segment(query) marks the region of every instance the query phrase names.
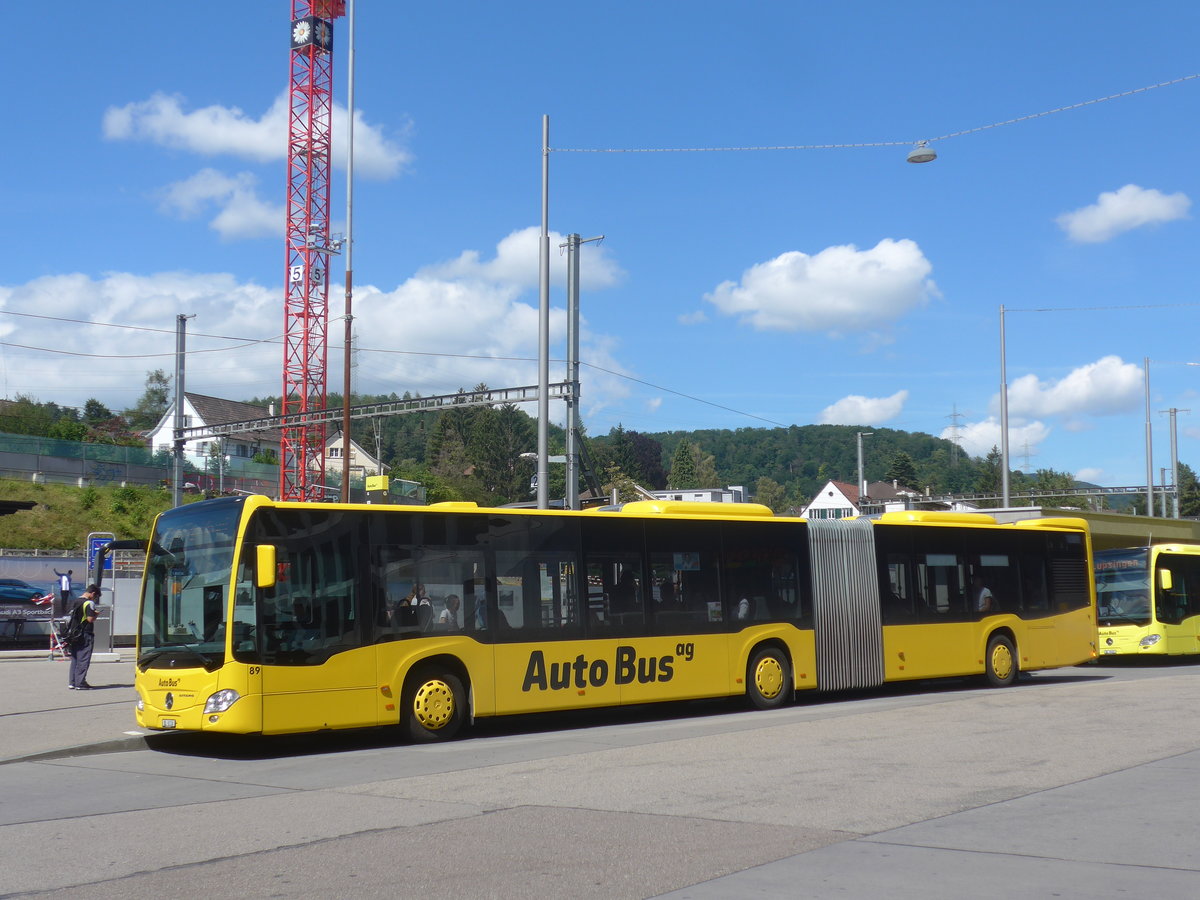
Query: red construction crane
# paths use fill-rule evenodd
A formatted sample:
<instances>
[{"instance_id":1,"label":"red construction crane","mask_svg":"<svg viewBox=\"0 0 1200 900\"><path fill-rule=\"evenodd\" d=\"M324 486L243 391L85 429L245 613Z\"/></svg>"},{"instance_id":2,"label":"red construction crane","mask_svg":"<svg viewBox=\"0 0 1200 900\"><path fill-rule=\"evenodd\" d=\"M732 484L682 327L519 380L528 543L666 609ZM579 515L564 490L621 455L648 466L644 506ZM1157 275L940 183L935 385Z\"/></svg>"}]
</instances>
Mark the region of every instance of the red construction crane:
<instances>
[{"instance_id":1,"label":"red construction crane","mask_svg":"<svg viewBox=\"0 0 1200 900\"><path fill-rule=\"evenodd\" d=\"M284 320L284 347L282 416L300 418L298 423L282 427L280 497L292 500L320 500L325 492L324 446L326 431L324 423L307 424L303 414L326 409L327 330L328 320L329 257L337 249L331 245L329 224L332 111L332 76L333 20L345 14L345 0L292 0L286 246L287 260Z\"/></svg>"}]
</instances>

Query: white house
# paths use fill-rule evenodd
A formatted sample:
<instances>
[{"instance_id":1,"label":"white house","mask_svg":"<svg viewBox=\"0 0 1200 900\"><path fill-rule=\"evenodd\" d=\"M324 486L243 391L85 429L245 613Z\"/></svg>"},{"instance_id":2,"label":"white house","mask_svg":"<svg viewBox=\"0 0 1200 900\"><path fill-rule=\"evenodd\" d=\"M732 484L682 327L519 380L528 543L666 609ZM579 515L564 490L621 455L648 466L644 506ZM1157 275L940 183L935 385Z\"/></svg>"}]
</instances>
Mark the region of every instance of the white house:
<instances>
[{"instance_id":1,"label":"white house","mask_svg":"<svg viewBox=\"0 0 1200 900\"><path fill-rule=\"evenodd\" d=\"M911 508L921 497L919 492L887 482L872 482L867 484L867 495L862 497L856 485L831 480L822 487L801 513L803 517L811 519L833 518L837 519L855 517L867 513L873 513Z\"/></svg>"},{"instance_id":2,"label":"white house","mask_svg":"<svg viewBox=\"0 0 1200 900\"><path fill-rule=\"evenodd\" d=\"M281 443L281 432L276 429L242 432L216 438L191 439L184 443L184 457L202 472L210 457L212 444L215 440L229 459L249 460L260 452L271 452L279 459ZM268 417L274 413L270 408L186 392L183 396L183 427L188 428L225 424ZM172 406L149 434L150 449L154 452L164 448L174 450L174 438L175 412Z\"/></svg>"},{"instance_id":3,"label":"white house","mask_svg":"<svg viewBox=\"0 0 1200 900\"><path fill-rule=\"evenodd\" d=\"M379 461L375 457L368 453L351 437L350 441L349 476L352 483L362 479L366 476L379 473L380 469ZM345 451L342 431L339 429L327 437L324 450L326 473L341 473L343 469L343 455Z\"/></svg>"}]
</instances>

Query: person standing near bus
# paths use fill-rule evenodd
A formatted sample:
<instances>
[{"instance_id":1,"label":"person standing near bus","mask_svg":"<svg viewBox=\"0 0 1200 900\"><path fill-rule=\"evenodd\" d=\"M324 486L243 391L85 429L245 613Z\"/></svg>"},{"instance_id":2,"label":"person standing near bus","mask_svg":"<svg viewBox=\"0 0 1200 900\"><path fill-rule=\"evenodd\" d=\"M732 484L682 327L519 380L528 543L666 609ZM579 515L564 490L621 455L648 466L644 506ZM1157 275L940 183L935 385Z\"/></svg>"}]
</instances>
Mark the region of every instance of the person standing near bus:
<instances>
[{"instance_id":1,"label":"person standing near bus","mask_svg":"<svg viewBox=\"0 0 1200 900\"><path fill-rule=\"evenodd\" d=\"M69 672L69 689L78 690L88 690L92 689L86 678L92 655L94 644L94 625L98 612L99 586L91 583L82 595L76 612L72 611L72 616L79 615L82 625L82 631L78 638L67 650L71 660Z\"/></svg>"}]
</instances>

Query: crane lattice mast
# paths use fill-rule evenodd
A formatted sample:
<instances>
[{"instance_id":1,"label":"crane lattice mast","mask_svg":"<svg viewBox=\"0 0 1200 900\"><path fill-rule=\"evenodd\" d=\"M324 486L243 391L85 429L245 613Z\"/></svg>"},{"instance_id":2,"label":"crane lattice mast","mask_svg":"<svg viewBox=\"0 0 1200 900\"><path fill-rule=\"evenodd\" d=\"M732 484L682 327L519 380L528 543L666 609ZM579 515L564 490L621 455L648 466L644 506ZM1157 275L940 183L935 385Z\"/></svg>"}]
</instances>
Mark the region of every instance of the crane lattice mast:
<instances>
[{"instance_id":1,"label":"crane lattice mast","mask_svg":"<svg viewBox=\"0 0 1200 900\"><path fill-rule=\"evenodd\" d=\"M326 397L329 255L337 250L331 245L329 220L332 113L332 78L333 20L345 14L345 0L292 0L286 247L287 258L284 327L282 414L287 417L325 410ZM302 418L300 424L288 424L282 429L280 495L285 500L321 500L325 485L324 448L326 429L324 424L305 424Z\"/></svg>"}]
</instances>

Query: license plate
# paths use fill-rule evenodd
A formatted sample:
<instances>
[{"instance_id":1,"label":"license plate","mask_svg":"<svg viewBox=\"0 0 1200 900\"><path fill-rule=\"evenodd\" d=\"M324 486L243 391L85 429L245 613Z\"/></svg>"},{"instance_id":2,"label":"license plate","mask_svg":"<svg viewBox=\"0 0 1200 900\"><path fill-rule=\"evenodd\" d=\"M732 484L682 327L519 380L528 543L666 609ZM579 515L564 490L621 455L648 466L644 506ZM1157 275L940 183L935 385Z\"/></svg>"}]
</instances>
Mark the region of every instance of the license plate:
<instances>
[{"instance_id":1,"label":"license plate","mask_svg":"<svg viewBox=\"0 0 1200 900\"><path fill-rule=\"evenodd\" d=\"M177 720L173 719L161 719L161 727L165 729L175 728L177 724Z\"/></svg>"}]
</instances>

